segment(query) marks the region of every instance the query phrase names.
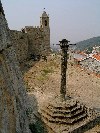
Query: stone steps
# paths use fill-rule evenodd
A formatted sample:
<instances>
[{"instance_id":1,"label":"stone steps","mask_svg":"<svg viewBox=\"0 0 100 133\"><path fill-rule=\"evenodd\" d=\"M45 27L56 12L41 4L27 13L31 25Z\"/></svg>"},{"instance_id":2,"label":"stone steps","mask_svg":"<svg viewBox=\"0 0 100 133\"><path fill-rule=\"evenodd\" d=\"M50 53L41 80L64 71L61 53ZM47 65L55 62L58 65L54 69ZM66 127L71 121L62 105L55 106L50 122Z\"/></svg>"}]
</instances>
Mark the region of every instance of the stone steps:
<instances>
[{"instance_id":1,"label":"stone steps","mask_svg":"<svg viewBox=\"0 0 100 133\"><path fill-rule=\"evenodd\" d=\"M63 103L51 104L53 103L48 103L48 105L46 105L42 107L41 106L40 112L43 118L44 119L48 121L49 122L63 124L70 124L70 125L76 122L78 122L86 118L87 118L87 114L85 109L84 106L82 106L78 103L77 102L72 100L71 102L69 101L68 101L65 103L61 102Z\"/></svg>"},{"instance_id":2,"label":"stone steps","mask_svg":"<svg viewBox=\"0 0 100 133\"><path fill-rule=\"evenodd\" d=\"M100 121L100 115L96 113L93 109L90 109L76 101L72 99L67 100L64 102L62 102L58 99L60 98L56 98L51 101L48 102L48 101L43 104L45 105L41 105L40 109L39 110L40 115L41 113L41 117L44 122L50 130L54 131L54 133L83 133L94 126L94 125Z\"/></svg>"},{"instance_id":3,"label":"stone steps","mask_svg":"<svg viewBox=\"0 0 100 133\"><path fill-rule=\"evenodd\" d=\"M70 124L70 125L76 122L78 122L86 118L88 116L84 113L83 113L80 115L74 118L67 118L69 117L62 118L57 116L56 118L52 116L49 114L43 113L42 115L43 119L47 120L49 122L61 124Z\"/></svg>"},{"instance_id":4,"label":"stone steps","mask_svg":"<svg viewBox=\"0 0 100 133\"><path fill-rule=\"evenodd\" d=\"M59 111L55 110L50 110L47 108L44 109L46 110L41 109L42 112L46 113L54 118L58 117L61 118L59 117L63 118L67 118L74 117L82 113L86 113L85 112L83 109L79 108L75 110L73 111L75 112L69 112L65 113L63 110L63 113L60 109Z\"/></svg>"},{"instance_id":5,"label":"stone steps","mask_svg":"<svg viewBox=\"0 0 100 133\"><path fill-rule=\"evenodd\" d=\"M77 106L77 102L75 101L74 101L70 103L70 99L68 102L68 103L63 102L65 103L61 102L58 104L56 101L56 104L50 103L49 102L49 106L57 109L68 109L69 108L70 109L76 106Z\"/></svg>"},{"instance_id":6,"label":"stone steps","mask_svg":"<svg viewBox=\"0 0 100 133\"><path fill-rule=\"evenodd\" d=\"M50 109L48 110L54 112L52 113L57 113L62 114L63 113L64 114L73 113L77 111L78 110L82 109L83 108L79 105L77 105L77 106L71 109L61 109L57 108L53 107L55 108L49 106L46 108Z\"/></svg>"}]
</instances>

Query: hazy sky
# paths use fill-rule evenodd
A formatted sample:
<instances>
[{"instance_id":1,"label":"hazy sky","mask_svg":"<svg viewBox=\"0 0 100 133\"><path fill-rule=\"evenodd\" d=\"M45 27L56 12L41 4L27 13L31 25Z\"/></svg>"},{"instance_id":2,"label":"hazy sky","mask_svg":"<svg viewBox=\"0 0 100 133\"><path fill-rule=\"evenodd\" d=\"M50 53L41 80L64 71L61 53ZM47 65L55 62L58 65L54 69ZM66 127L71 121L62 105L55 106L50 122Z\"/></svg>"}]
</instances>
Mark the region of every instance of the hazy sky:
<instances>
[{"instance_id":1,"label":"hazy sky","mask_svg":"<svg viewBox=\"0 0 100 133\"><path fill-rule=\"evenodd\" d=\"M58 43L61 39L65 38L69 40L73 43L76 42L93 37L100 36L100 0L0 0L2 1L8 23L10 29L19 30L22 28L24 28L26 26L38 26L40 23L40 17L43 11L43 8L45 8L45 10L50 17L51 40L51 43Z\"/></svg>"}]
</instances>

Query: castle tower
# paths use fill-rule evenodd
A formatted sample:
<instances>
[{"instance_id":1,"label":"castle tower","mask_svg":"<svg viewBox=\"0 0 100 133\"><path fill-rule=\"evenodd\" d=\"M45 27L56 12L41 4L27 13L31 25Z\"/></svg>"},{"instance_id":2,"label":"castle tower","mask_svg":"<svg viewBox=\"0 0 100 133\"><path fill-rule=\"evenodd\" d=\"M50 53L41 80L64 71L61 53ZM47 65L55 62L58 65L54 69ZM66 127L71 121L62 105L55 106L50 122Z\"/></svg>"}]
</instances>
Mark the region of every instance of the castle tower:
<instances>
[{"instance_id":1,"label":"castle tower","mask_svg":"<svg viewBox=\"0 0 100 133\"><path fill-rule=\"evenodd\" d=\"M40 27L44 28L45 29L49 29L49 17L45 11L44 11L41 17L40 18Z\"/></svg>"},{"instance_id":2,"label":"castle tower","mask_svg":"<svg viewBox=\"0 0 100 133\"><path fill-rule=\"evenodd\" d=\"M43 11L42 16L40 18L40 28L42 29L43 39L43 44L42 45L44 49L43 48L44 53L42 54L47 53L49 53L50 49L50 33L49 20L49 15L47 15L46 11Z\"/></svg>"}]
</instances>

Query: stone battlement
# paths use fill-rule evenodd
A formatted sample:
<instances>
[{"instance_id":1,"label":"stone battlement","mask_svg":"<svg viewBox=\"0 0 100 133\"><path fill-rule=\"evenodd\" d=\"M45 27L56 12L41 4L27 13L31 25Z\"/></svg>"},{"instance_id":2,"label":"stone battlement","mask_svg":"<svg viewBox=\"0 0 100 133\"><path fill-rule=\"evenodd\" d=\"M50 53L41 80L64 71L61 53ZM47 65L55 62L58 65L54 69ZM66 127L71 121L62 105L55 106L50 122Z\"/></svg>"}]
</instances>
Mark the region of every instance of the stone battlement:
<instances>
[{"instance_id":1,"label":"stone battlement","mask_svg":"<svg viewBox=\"0 0 100 133\"><path fill-rule=\"evenodd\" d=\"M20 63L23 62L29 58L30 58L31 55L47 55L50 51L50 32L49 23L49 19L48 15L46 18L46 13L44 13L43 13L41 18L40 16L41 21L40 19L40 26L25 26L25 28L22 28L21 31L14 30L10 30L11 38L12 41L15 49L16 49L16 53L19 61ZM44 16L45 14L45 18Z\"/></svg>"}]
</instances>

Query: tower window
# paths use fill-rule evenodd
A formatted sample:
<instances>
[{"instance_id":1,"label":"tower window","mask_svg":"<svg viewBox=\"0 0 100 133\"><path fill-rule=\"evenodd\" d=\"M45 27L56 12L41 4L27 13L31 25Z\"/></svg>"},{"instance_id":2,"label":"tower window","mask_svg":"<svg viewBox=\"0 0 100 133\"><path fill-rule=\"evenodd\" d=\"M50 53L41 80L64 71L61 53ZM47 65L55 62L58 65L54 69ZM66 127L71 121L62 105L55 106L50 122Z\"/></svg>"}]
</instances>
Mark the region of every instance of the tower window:
<instances>
[{"instance_id":1,"label":"tower window","mask_svg":"<svg viewBox=\"0 0 100 133\"><path fill-rule=\"evenodd\" d=\"M47 21L45 19L45 26L47 26Z\"/></svg>"}]
</instances>

